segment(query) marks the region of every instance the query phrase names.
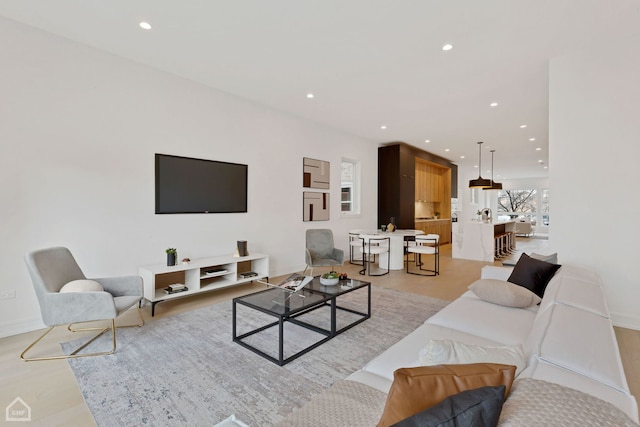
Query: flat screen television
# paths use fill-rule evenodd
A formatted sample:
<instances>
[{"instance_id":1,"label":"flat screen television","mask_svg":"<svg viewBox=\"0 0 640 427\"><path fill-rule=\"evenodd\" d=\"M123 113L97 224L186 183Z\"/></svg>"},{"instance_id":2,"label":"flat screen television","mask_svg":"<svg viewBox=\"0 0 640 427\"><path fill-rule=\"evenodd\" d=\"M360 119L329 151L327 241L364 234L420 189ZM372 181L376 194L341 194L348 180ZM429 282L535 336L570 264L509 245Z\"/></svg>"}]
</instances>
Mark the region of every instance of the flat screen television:
<instances>
[{"instance_id":1,"label":"flat screen television","mask_svg":"<svg viewBox=\"0 0 640 427\"><path fill-rule=\"evenodd\" d=\"M155 153L155 214L203 213L230 213L247 212L247 165L210 160L190 158Z\"/></svg>"}]
</instances>

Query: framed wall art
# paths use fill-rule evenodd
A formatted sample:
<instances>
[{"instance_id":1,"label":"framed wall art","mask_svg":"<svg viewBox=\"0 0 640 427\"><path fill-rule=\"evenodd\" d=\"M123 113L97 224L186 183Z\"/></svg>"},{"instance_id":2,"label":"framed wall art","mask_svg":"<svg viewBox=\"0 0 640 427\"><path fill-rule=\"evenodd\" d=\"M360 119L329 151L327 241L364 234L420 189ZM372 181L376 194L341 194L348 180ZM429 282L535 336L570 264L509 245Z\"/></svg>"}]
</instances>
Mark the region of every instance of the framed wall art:
<instances>
[{"instance_id":1,"label":"framed wall art","mask_svg":"<svg viewBox=\"0 0 640 427\"><path fill-rule=\"evenodd\" d=\"M330 162L308 158L304 157L303 160L303 188L330 189Z\"/></svg>"},{"instance_id":2,"label":"framed wall art","mask_svg":"<svg viewBox=\"0 0 640 427\"><path fill-rule=\"evenodd\" d=\"M330 218L330 193L326 192L303 192L303 221L307 222L310 221L328 221Z\"/></svg>"}]
</instances>

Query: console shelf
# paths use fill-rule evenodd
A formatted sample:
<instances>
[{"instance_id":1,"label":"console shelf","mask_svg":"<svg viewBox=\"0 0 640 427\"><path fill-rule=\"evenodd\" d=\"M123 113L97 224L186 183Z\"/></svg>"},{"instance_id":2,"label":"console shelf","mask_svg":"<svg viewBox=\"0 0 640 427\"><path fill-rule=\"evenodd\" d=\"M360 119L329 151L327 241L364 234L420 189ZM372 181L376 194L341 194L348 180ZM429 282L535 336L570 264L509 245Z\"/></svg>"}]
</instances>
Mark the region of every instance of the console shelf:
<instances>
[{"instance_id":1,"label":"console shelf","mask_svg":"<svg viewBox=\"0 0 640 427\"><path fill-rule=\"evenodd\" d=\"M155 313L155 305L163 301L248 283L257 280L268 278L269 272L269 265L268 256L263 254L253 254L244 257L224 256L205 258L193 260L187 264L181 264L174 266L167 266L163 264L158 264L140 267L139 274L143 279L144 287L144 298L152 304L152 317ZM164 289L170 285L177 283L185 284L189 290L171 294L164 293ZM251 271L258 275L246 278L240 277L240 275Z\"/></svg>"}]
</instances>

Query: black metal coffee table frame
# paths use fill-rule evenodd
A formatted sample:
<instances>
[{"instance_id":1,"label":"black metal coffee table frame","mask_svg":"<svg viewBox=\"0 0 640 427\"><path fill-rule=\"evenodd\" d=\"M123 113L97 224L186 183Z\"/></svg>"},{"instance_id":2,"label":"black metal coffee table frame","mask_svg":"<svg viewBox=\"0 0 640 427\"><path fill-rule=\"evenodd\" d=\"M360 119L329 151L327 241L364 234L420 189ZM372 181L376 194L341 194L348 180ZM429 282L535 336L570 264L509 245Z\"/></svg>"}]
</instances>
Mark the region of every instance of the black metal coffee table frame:
<instances>
[{"instance_id":1,"label":"black metal coffee table frame","mask_svg":"<svg viewBox=\"0 0 640 427\"><path fill-rule=\"evenodd\" d=\"M346 287L353 282L349 280L341 281L338 285L329 287L320 285L318 277L301 291L308 297L312 297L314 301L308 304L280 313L265 307L247 301L248 298L263 293L267 296L280 297L286 295L290 298L302 298L298 295L291 293L282 289L274 288L241 297L234 298L232 308L232 331L233 341L278 365L283 366L326 342L371 317L371 282L354 281L354 286ZM284 359L284 322L289 322L321 334L325 337ZM277 318L278 320L237 336L237 303ZM278 325L278 359L243 341L243 339ZM363 288L367 288L367 313L348 308L339 306L337 302L338 297ZM305 314L326 306L330 306L330 329L324 329L296 318ZM361 317L339 329L337 329L337 310L349 312Z\"/></svg>"}]
</instances>

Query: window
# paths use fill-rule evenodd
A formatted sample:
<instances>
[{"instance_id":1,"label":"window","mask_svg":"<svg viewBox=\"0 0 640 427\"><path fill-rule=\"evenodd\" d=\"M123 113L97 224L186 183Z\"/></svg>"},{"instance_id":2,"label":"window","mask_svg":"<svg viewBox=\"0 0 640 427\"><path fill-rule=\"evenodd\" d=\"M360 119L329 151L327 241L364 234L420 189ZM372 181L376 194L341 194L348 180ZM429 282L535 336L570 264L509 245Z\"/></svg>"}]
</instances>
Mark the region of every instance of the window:
<instances>
[{"instance_id":1,"label":"window","mask_svg":"<svg viewBox=\"0 0 640 427\"><path fill-rule=\"evenodd\" d=\"M522 220L527 220L540 227L548 227L550 220L550 191L547 187L537 189L501 190L498 194L498 212L503 219Z\"/></svg>"},{"instance_id":2,"label":"window","mask_svg":"<svg viewBox=\"0 0 640 427\"><path fill-rule=\"evenodd\" d=\"M342 159L341 168L341 212L343 215L356 214L360 214L360 163L357 161L349 159Z\"/></svg>"}]
</instances>

